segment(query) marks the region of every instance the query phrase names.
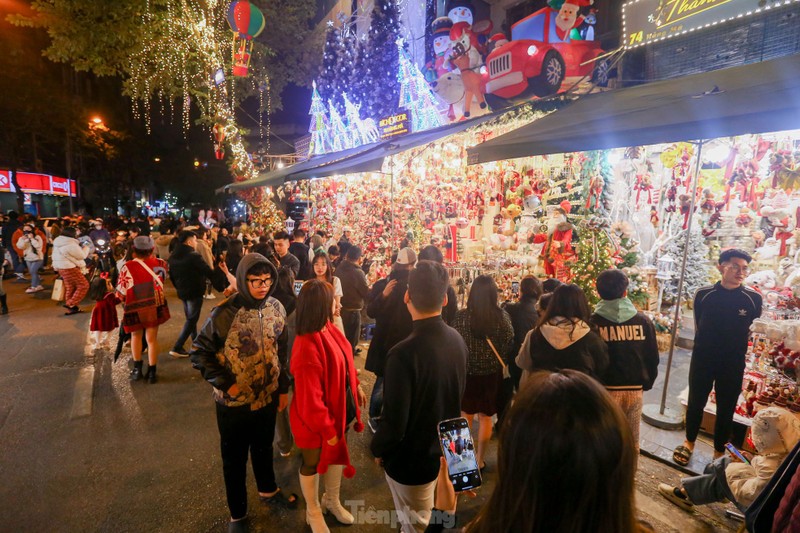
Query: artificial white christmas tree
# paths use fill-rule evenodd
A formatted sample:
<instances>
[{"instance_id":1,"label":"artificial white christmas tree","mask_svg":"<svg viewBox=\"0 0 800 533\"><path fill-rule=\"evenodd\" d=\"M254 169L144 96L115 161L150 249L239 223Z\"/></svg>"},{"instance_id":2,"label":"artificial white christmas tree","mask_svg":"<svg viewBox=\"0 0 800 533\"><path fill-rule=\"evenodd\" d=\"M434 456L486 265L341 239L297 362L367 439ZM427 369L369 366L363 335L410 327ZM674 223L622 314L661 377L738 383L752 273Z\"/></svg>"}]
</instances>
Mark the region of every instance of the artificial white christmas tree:
<instances>
[{"instance_id":1,"label":"artificial white christmas tree","mask_svg":"<svg viewBox=\"0 0 800 533\"><path fill-rule=\"evenodd\" d=\"M328 141L332 152L336 152L353 147L352 140L348 134L347 129L343 121L332 100L328 100L329 114L329 118Z\"/></svg>"},{"instance_id":2,"label":"artificial white christmas tree","mask_svg":"<svg viewBox=\"0 0 800 533\"><path fill-rule=\"evenodd\" d=\"M327 140L328 124L328 120L326 110L319 93L317 89L316 81L312 81L312 86L313 90L310 110L311 120L309 131L311 138L309 145L309 156L317 155L326 153L328 146Z\"/></svg>"},{"instance_id":3,"label":"artificial white christmas tree","mask_svg":"<svg viewBox=\"0 0 800 533\"><path fill-rule=\"evenodd\" d=\"M408 111L411 117L411 128L412 132L423 131L445 125L445 123L439 110L440 106L438 101L417 65L410 58L404 48L404 42L401 38L396 41L398 51L399 63L397 78L400 85L399 106Z\"/></svg>"}]
</instances>

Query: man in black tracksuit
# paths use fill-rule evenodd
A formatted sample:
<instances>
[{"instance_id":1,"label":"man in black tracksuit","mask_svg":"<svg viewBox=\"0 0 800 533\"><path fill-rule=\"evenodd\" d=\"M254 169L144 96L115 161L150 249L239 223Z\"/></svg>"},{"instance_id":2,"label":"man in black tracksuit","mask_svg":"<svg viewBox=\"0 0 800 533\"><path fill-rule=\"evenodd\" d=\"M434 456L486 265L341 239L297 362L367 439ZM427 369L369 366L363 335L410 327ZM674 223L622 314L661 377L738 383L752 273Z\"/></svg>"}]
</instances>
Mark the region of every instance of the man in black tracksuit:
<instances>
[{"instance_id":1,"label":"man in black tracksuit","mask_svg":"<svg viewBox=\"0 0 800 533\"><path fill-rule=\"evenodd\" d=\"M713 386L716 393L716 419L714 433L714 459L721 457L731 433L735 408L741 389L750 328L753 321L761 315L762 299L760 294L742 285L749 271L750 255L741 250L729 249L720 254L718 268L722 275L721 281L712 286L699 289L694 297L695 338L689 375L689 395L686 416L686 441L675 449L673 459L680 464L686 464L691 456L701 423L704 409Z\"/></svg>"},{"instance_id":2,"label":"man in black tracksuit","mask_svg":"<svg viewBox=\"0 0 800 533\"><path fill-rule=\"evenodd\" d=\"M631 428L637 452L639 447L639 430L641 418L643 391L651 389L657 376L659 359L655 328L651 320L638 311L627 296L629 281L625 273L617 269L609 269L599 274L596 283L597 292L602 299L597 305L591 320L608 347L609 365L601 377L602 382L623 411Z\"/></svg>"},{"instance_id":3,"label":"man in black tracksuit","mask_svg":"<svg viewBox=\"0 0 800 533\"><path fill-rule=\"evenodd\" d=\"M434 491L442 454L438 434L438 424L443 420L459 417L466 380L467 346L457 331L446 325L441 316L442 305L446 297L448 277L444 267L432 261L421 261L408 275L408 290L402 292L413 322L411 334L392 348L387 356L384 390L383 418L371 443L371 452L384 466L387 480L404 533L424 531L434 504Z\"/></svg>"}]
</instances>

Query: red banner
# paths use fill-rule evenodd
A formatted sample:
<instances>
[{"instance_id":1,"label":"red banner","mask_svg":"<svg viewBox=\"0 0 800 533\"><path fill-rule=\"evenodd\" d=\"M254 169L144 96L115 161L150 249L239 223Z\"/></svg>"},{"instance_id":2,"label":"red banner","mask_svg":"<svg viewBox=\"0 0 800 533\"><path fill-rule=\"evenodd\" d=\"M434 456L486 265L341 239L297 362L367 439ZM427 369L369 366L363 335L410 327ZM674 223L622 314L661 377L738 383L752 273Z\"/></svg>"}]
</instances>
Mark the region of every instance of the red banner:
<instances>
[{"instance_id":1,"label":"red banner","mask_svg":"<svg viewBox=\"0 0 800 533\"><path fill-rule=\"evenodd\" d=\"M76 190L75 181L66 178L44 174L21 172L17 172L16 177L17 181L23 192L30 194L44 194L62 196L76 196ZM0 192L16 192L11 180L9 170L0 170Z\"/></svg>"}]
</instances>

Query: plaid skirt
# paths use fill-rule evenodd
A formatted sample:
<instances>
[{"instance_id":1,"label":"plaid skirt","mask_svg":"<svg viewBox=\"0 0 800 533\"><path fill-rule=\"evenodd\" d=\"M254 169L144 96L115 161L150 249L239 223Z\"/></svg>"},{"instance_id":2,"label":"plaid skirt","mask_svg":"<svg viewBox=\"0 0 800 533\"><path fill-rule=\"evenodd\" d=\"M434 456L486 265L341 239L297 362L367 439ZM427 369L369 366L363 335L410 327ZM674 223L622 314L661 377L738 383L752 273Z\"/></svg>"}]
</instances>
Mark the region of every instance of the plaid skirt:
<instances>
[{"instance_id":1,"label":"plaid skirt","mask_svg":"<svg viewBox=\"0 0 800 533\"><path fill-rule=\"evenodd\" d=\"M170 317L168 305L165 303L161 305L137 306L131 310L127 305L123 315L122 324L126 333L142 330L147 328L156 327L166 322Z\"/></svg>"}]
</instances>

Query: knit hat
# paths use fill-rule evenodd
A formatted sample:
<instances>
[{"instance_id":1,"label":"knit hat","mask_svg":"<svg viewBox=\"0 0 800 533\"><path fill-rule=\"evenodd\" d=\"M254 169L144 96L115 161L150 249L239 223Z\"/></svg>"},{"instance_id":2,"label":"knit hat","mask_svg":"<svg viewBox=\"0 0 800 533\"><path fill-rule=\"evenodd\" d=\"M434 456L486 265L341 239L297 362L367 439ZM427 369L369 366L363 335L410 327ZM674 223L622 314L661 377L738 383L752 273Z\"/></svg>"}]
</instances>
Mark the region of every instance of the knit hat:
<instances>
[{"instance_id":1,"label":"knit hat","mask_svg":"<svg viewBox=\"0 0 800 533\"><path fill-rule=\"evenodd\" d=\"M396 263L402 265L412 265L417 262L417 258L415 253L413 249L407 247L402 249L398 253Z\"/></svg>"},{"instance_id":2,"label":"knit hat","mask_svg":"<svg viewBox=\"0 0 800 533\"><path fill-rule=\"evenodd\" d=\"M148 236L137 236L133 241L133 248L140 250L151 250L156 246L152 238Z\"/></svg>"},{"instance_id":3,"label":"knit hat","mask_svg":"<svg viewBox=\"0 0 800 533\"><path fill-rule=\"evenodd\" d=\"M753 419L751 431L753 442L759 454L766 455L778 454L784 455L790 452L800 439L800 421L789 411L779 407L772 406L759 410Z\"/></svg>"},{"instance_id":4,"label":"knit hat","mask_svg":"<svg viewBox=\"0 0 800 533\"><path fill-rule=\"evenodd\" d=\"M439 17L434 20L431 25L431 34L435 37L441 35L448 36L453 24L452 20L447 17Z\"/></svg>"}]
</instances>

